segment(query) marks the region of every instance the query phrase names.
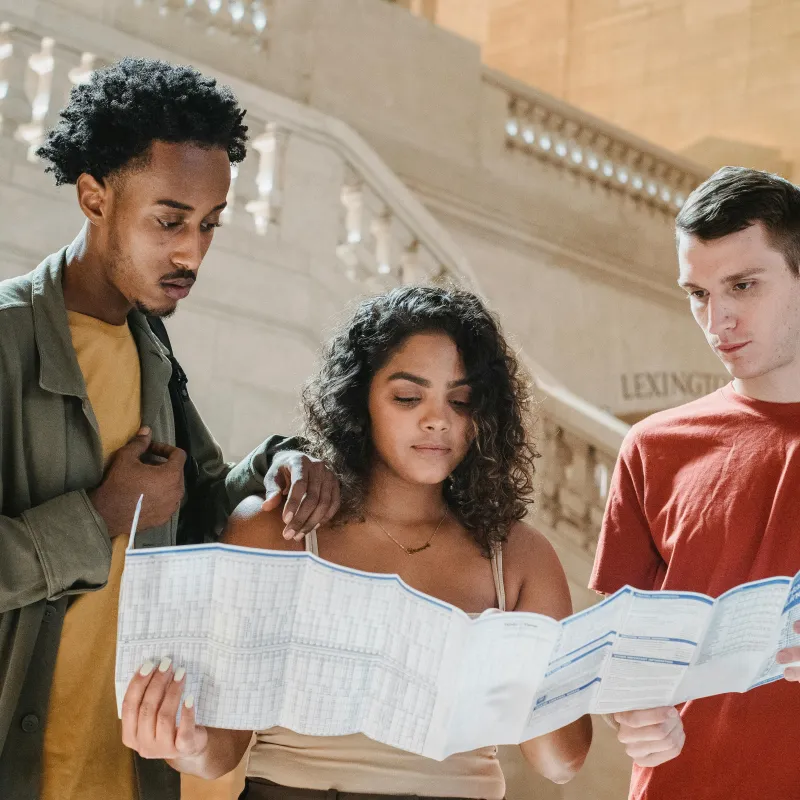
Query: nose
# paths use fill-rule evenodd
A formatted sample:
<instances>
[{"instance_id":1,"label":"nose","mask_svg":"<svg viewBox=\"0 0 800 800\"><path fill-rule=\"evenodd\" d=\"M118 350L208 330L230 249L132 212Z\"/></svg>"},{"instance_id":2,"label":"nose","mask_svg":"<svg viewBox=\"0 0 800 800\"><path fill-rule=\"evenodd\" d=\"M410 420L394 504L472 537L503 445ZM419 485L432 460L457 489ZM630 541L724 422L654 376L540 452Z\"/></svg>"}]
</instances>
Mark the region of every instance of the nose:
<instances>
[{"instance_id":1,"label":"nose","mask_svg":"<svg viewBox=\"0 0 800 800\"><path fill-rule=\"evenodd\" d=\"M207 248L201 233L199 230L190 230L187 225L187 229L177 242L176 249L173 251L171 261L176 266L193 272L197 272L206 252Z\"/></svg>"},{"instance_id":2,"label":"nose","mask_svg":"<svg viewBox=\"0 0 800 800\"><path fill-rule=\"evenodd\" d=\"M448 430L450 426L449 415L449 410L446 404L438 403L432 403L426 410L426 412L421 421L422 428L429 432L435 432L440 433Z\"/></svg>"},{"instance_id":3,"label":"nose","mask_svg":"<svg viewBox=\"0 0 800 800\"><path fill-rule=\"evenodd\" d=\"M709 298L706 308L706 329L709 334L717 336L734 328L736 324L736 319L729 305L721 298Z\"/></svg>"}]
</instances>

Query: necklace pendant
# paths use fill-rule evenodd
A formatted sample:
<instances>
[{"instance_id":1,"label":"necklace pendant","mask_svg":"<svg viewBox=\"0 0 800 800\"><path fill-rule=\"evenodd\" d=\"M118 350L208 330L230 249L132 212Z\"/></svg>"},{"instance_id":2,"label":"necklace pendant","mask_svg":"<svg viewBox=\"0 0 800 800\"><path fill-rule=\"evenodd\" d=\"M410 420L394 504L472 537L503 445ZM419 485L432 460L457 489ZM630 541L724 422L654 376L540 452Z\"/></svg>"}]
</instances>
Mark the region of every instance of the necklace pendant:
<instances>
[{"instance_id":1,"label":"necklace pendant","mask_svg":"<svg viewBox=\"0 0 800 800\"><path fill-rule=\"evenodd\" d=\"M410 555L415 554L429 548L431 545L429 541L423 545L419 547L413 548L403 548L409 556Z\"/></svg>"}]
</instances>

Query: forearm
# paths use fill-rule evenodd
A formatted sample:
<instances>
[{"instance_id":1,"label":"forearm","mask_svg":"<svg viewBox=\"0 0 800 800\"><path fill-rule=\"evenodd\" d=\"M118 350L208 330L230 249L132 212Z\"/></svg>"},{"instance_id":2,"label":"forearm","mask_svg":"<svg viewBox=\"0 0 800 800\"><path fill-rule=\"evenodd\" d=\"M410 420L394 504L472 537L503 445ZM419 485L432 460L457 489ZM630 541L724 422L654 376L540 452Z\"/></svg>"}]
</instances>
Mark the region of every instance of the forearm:
<instances>
[{"instance_id":1,"label":"forearm","mask_svg":"<svg viewBox=\"0 0 800 800\"><path fill-rule=\"evenodd\" d=\"M208 738L206 746L201 753L194 756L171 759L167 759L167 763L178 772L212 780L226 774L234 769L240 762L249 745L252 735L251 731L237 731L215 728L207 728Z\"/></svg>"},{"instance_id":2,"label":"forearm","mask_svg":"<svg viewBox=\"0 0 800 800\"><path fill-rule=\"evenodd\" d=\"M219 446L206 426L194 405L189 403L186 407L190 433L192 455L196 462L199 472L194 501L201 500L206 514L213 518L215 528L221 530L233 509L243 500L250 495L264 492L264 480L275 454L281 451L298 449L303 446L302 440L295 437L288 438L278 435L270 436L237 464L226 462Z\"/></svg>"},{"instance_id":3,"label":"forearm","mask_svg":"<svg viewBox=\"0 0 800 800\"><path fill-rule=\"evenodd\" d=\"M524 757L539 774L557 784L566 783L575 776L585 761L592 739L592 724L591 717L587 715L572 723L550 733L522 743L520 748Z\"/></svg>"},{"instance_id":4,"label":"forearm","mask_svg":"<svg viewBox=\"0 0 800 800\"><path fill-rule=\"evenodd\" d=\"M44 599L56 599L61 596L99 589L106 585L111 558L111 544L105 523L93 507L85 492L75 491L52 499L15 517L0 516L0 613L29 605Z\"/></svg>"}]
</instances>

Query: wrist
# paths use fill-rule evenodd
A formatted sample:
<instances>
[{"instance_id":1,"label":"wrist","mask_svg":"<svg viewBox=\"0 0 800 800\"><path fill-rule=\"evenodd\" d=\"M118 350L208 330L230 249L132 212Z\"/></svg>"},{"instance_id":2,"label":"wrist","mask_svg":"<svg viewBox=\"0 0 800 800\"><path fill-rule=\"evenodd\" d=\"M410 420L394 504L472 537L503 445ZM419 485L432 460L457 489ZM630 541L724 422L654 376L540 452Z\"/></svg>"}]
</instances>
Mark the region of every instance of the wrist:
<instances>
[{"instance_id":1,"label":"wrist","mask_svg":"<svg viewBox=\"0 0 800 800\"><path fill-rule=\"evenodd\" d=\"M86 492L87 497L97 514L104 521L108 534L109 538L113 538L123 532L117 528L113 521L113 516L110 511L106 502L105 494L102 489L102 485L94 489Z\"/></svg>"}]
</instances>

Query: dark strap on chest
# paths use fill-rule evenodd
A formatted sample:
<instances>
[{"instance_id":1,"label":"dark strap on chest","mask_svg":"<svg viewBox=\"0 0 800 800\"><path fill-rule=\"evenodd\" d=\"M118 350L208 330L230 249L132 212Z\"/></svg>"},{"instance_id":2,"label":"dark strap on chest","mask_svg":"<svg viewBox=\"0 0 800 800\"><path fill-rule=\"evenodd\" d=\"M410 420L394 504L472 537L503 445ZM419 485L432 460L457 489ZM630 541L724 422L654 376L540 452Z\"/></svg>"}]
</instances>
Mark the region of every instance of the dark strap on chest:
<instances>
[{"instance_id":1,"label":"dark strap on chest","mask_svg":"<svg viewBox=\"0 0 800 800\"><path fill-rule=\"evenodd\" d=\"M152 331L168 351L172 372L168 386L174 420L175 436L175 445L186 453L186 461L184 467L184 476L186 499L181 511L178 530L178 544L197 543L203 541L203 535L195 520L189 524L189 510L193 507L198 485L199 469L197 462L193 455L186 405L190 400L187 387L188 378L174 355L169 337L163 321L159 317L148 316L147 321Z\"/></svg>"}]
</instances>

